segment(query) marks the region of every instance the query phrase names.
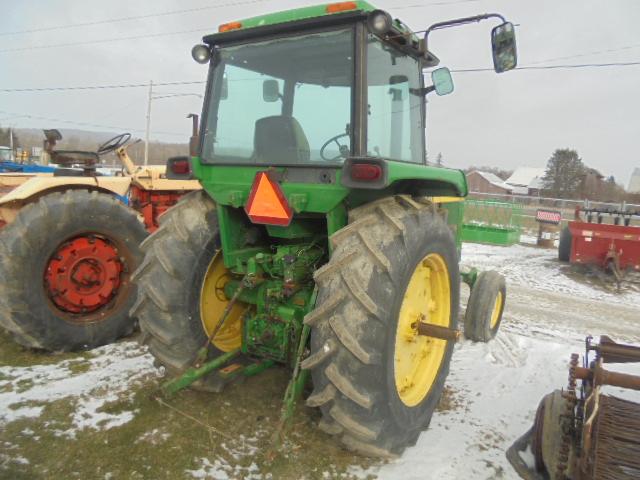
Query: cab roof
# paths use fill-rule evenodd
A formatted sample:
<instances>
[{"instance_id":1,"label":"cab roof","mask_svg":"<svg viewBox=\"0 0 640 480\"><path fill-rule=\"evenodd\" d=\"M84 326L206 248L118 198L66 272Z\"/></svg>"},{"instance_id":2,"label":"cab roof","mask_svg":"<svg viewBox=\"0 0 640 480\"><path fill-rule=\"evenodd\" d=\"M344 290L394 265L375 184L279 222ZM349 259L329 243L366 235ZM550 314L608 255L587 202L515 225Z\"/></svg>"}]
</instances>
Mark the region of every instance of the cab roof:
<instances>
[{"instance_id":1,"label":"cab roof","mask_svg":"<svg viewBox=\"0 0 640 480\"><path fill-rule=\"evenodd\" d=\"M357 0L335 3L321 4L281 11L259 16L249 18L238 21L242 26L241 28L248 28L278 24L295 21L347 12L369 12L376 9L366 1ZM230 24L225 24L220 26L222 27Z\"/></svg>"},{"instance_id":2,"label":"cab roof","mask_svg":"<svg viewBox=\"0 0 640 480\"><path fill-rule=\"evenodd\" d=\"M356 0L333 3L327 3L292 9L276 12L221 24L218 28L218 33L207 35L203 39L206 44L214 44L249 37L258 36L260 32L267 32L298 29L308 25L349 23L366 18L369 13L378 10L365 0ZM403 34L408 34L413 41L418 39L405 24L398 20L394 20L393 25L395 30Z\"/></svg>"}]
</instances>

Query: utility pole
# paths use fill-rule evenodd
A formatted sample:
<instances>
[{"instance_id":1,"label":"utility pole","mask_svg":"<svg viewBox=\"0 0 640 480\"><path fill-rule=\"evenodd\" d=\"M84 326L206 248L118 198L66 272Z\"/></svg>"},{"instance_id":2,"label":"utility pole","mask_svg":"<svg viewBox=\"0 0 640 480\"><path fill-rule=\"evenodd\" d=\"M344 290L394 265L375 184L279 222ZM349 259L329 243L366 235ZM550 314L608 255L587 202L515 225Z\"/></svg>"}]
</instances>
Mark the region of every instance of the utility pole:
<instances>
[{"instance_id":1,"label":"utility pole","mask_svg":"<svg viewBox=\"0 0 640 480\"><path fill-rule=\"evenodd\" d=\"M148 164L149 136L150 134L151 107L152 101L153 87L153 83L150 79L148 97L148 104L146 120L145 148L144 149L144 165L147 166Z\"/></svg>"}]
</instances>

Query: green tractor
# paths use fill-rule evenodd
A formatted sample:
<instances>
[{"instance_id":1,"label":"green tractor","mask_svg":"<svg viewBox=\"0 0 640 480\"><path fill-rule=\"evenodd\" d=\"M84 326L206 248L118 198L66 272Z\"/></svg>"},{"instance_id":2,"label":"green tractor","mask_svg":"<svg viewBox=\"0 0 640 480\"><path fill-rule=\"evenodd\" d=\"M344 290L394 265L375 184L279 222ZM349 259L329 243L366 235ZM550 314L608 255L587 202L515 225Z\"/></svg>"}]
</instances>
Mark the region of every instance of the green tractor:
<instances>
[{"instance_id":1,"label":"green tractor","mask_svg":"<svg viewBox=\"0 0 640 480\"><path fill-rule=\"evenodd\" d=\"M421 40L398 20L360 0L295 9L226 24L193 49L194 59L210 66L199 137L191 139L192 156L172 159L168 166L174 178L196 177L204 190L187 195L161 219L161 227L141 244L146 257L134 276L140 294L131 314L135 315L151 352L172 378L162 387L167 395L189 386L218 392L233 378L255 374L273 365L287 365L293 372L283 405L283 416L288 419L309 378L313 389L305 403L321 410L320 429L339 438L345 447L365 455L386 457L400 454L427 426L442 393L458 331L460 228L467 187L463 172L429 166L425 162L425 95L451 93L453 86L448 69L433 70L433 85L425 86L423 68L436 66L439 60L427 49L426 38L431 30L497 17L503 22L491 31L495 69L498 73L516 67L514 28L499 15L491 14L434 24ZM470 272L462 276L473 288L470 303L477 307L467 313L468 332L477 340L491 338L498 330L505 299L504 280L497 274Z\"/></svg>"}]
</instances>

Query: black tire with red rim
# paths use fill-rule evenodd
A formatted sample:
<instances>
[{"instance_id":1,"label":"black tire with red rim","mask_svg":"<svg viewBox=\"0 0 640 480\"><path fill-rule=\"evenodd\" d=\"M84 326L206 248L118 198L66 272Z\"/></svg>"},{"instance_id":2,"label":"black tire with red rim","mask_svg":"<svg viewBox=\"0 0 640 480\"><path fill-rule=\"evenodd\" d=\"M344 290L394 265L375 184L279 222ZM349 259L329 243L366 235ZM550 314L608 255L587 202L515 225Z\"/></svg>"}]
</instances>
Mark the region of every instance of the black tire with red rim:
<instances>
[{"instance_id":1,"label":"black tire with red rim","mask_svg":"<svg viewBox=\"0 0 640 480\"><path fill-rule=\"evenodd\" d=\"M130 281L130 275L143 259L138 245L148 235L136 213L111 195L94 191L69 190L45 195L20 210L14 221L0 231L0 325L12 334L13 338L24 346L54 351L65 351L87 349L110 343L134 330L134 321L128 313L136 298L135 288Z\"/></svg>"}]
</instances>

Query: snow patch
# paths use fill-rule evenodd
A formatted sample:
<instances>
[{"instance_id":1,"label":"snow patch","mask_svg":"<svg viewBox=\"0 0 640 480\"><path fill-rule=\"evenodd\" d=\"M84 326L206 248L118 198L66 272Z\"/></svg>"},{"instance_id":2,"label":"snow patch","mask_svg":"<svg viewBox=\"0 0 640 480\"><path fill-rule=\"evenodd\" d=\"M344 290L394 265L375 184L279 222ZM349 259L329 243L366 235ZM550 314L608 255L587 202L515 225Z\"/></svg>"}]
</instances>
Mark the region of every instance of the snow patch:
<instances>
[{"instance_id":1,"label":"snow patch","mask_svg":"<svg viewBox=\"0 0 640 480\"><path fill-rule=\"evenodd\" d=\"M156 428L152 430L147 432L146 432L137 439L135 443L142 442L147 442L153 445L158 445L167 441L172 435L162 429Z\"/></svg>"},{"instance_id":2,"label":"snow patch","mask_svg":"<svg viewBox=\"0 0 640 480\"><path fill-rule=\"evenodd\" d=\"M391 480L479 478L518 478L505 457L505 450L530 427L539 400L546 394L565 385L567 381L567 364L572 352L581 350L581 346L547 342L501 332L496 340L487 344L464 342L456 347L446 385L456 396L456 402L463 404L458 408L435 412L428 431L423 432L415 446L407 449L401 458L383 466L374 467L363 472Z\"/></svg>"},{"instance_id":3,"label":"snow patch","mask_svg":"<svg viewBox=\"0 0 640 480\"><path fill-rule=\"evenodd\" d=\"M637 306L640 305L640 290L628 289L620 293L610 292L595 288L589 284L580 282L568 276L564 272L569 266L558 261L556 249L534 248L522 245L515 245L507 247L464 243L462 249L462 257L461 266L475 267L481 270L495 270L506 277L508 285L513 284L529 287L533 289L567 294L573 296L600 301L606 303L617 303Z\"/></svg>"},{"instance_id":4,"label":"snow patch","mask_svg":"<svg viewBox=\"0 0 640 480\"><path fill-rule=\"evenodd\" d=\"M262 475L256 463L252 462L248 467L237 465L233 466L226 462L220 459L214 459L213 463L208 459L203 457L199 460L200 464L199 468L192 470L187 470L184 472L188 474L193 478L204 479L227 480L241 478L248 480L268 480L272 478L271 474Z\"/></svg>"},{"instance_id":5,"label":"snow patch","mask_svg":"<svg viewBox=\"0 0 640 480\"><path fill-rule=\"evenodd\" d=\"M71 397L77 406L71 417L72 428L68 431L59 432L60 436L75 437L75 431L86 429L107 429L119 426L130 421L137 411L126 411L115 413L100 411L109 403L131 398L135 390L131 388L158 374L157 370L153 365L153 358L144 347L133 341L129 341L98 348L91 352L92 357L86 360L88 370L76 374L71 367L78 364L78 359L66 360L57 364L23 367L5 366L0 369L0 424L7 423L23 418L33 418L41 415L47 403Z\"/></svg>"}]
</instances>

